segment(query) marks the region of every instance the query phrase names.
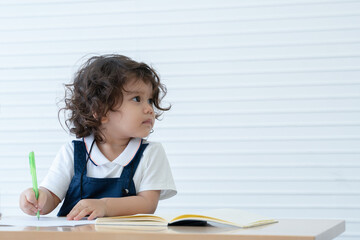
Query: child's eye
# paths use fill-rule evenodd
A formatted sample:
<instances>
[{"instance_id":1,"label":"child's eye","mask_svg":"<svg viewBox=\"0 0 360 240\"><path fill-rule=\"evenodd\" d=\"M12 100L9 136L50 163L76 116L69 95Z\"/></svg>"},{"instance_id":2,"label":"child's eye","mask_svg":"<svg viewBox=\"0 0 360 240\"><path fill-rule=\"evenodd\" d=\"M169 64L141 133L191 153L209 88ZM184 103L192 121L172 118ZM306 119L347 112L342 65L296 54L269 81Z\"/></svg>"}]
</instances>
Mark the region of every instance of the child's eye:
<instances>
[{"instance_id":1,"label":"child's eye","mask_svg":"<svg viewBox=\"0 0 360 240\"><path fill-rule=\"evenodd\" d=\"M148 102L149 104L153 105L154 102L153 99L149 99Z\"/></svg>"},{"instance_id":2,"label":"child's eye","mask_svg":"<svg viewBox=\"0 0 360 240\"><path fill-rule=\"evenodd\" d=\"M141 100L139 96L137 96L131 99L136 102L140 102L140 100Z\"/></svg>"}]
</instances>

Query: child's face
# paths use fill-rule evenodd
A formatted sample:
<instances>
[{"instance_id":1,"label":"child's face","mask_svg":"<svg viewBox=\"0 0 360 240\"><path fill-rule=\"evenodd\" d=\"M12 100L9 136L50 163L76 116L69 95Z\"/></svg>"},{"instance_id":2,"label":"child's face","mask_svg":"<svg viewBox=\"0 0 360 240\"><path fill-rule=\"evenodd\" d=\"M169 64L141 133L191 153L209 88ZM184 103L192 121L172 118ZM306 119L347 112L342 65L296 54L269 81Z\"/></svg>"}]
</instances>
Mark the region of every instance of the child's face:
<instances>
[{"instance_id":1,"label":"child's face","mask_svg":"<svg viewBox=\"0 0 360 240\"><path fill-rule=\"evenodd\" d=\"M140 80L141 81L133 81L125 85L125 92L123 92L123 101L121 105L115 109L117 111L109 111L106 117L102 121L103 133L108 140L113 139L136 138L134 137L143 138L148 136L154 125L155 115L153 107L152 94L153 92L151 84L147 84Z\"/></svg>"}]
</instances>

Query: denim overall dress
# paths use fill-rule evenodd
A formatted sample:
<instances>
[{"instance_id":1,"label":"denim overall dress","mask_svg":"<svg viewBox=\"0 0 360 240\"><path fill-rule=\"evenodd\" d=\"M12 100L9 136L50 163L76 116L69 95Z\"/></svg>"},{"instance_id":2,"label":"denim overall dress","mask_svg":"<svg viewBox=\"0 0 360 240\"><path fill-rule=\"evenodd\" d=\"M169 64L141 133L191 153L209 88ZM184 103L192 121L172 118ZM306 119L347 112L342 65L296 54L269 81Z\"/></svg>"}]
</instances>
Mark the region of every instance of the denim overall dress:
<instances>
[{"instance_id":1,"label":"denim overall dress","mask_svg":"<svg viewBox=\"0 0 360 240\"><path fill-rule=\"evenodd\" d=\"M58 216L66 216L81 199L98 199L108 197L123 197L136 195L135 185L133 181L133 177L144 151L148 144L143 144L143 141L131 162L123 168L121 175L117 178L97 178L87 177L87 171L86 167L88 154L86 148L84 141L73 140L74 148L74 175L68 189L62 206L57 215Z\"/></svg>"}]
</instances>

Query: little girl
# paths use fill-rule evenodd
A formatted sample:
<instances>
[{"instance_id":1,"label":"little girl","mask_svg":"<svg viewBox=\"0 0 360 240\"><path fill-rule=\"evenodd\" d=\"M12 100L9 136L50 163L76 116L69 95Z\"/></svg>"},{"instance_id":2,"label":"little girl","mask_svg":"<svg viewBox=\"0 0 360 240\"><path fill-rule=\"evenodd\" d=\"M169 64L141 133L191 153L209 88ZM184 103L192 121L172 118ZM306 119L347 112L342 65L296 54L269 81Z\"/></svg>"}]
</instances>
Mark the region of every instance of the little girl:
<instances>
[{"instance_id":1,"label":"little girl","mask_svg":"<svg viewBox=\"0 0 360 240\"><path fill-rule=\"evenodd\" d=\"M136 214L140 213L154 213L159 200L169 198L176 194L176 188L165 152L161 144L144 140L151 133L155 120L162 112L171 109L161 107L160 103L166 91L155 71L144 63L140 63L122 55L104 55L90 58L76 74L73 84L66 85L68 90L65 99L65 106L62 110L70 112L66 124L78 139L64 145L58 153L46 177L40 185L38 201L32 188L27 189L20 195L20 208L29 215L36 215L38 209L43 214L47 214L54 210L62 200L64 200L57 216L66 216L70 220L79 220L88 215L89 220L99 217Z\"/></svg>"}]
</instances>

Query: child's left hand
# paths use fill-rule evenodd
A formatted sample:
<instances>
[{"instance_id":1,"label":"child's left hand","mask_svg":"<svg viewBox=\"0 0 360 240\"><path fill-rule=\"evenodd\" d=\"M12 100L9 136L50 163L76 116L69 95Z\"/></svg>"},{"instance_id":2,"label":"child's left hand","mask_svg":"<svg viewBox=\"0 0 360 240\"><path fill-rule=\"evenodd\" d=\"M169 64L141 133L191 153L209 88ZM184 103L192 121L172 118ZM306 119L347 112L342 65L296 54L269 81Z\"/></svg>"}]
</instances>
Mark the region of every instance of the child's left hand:
<instances>
[{"instance_id":1,"label":"child's left hand","mask_svg":"<svg viewBox=\"0 0 360 240\"><path fill-rule=\"evenodd\" d=\"M89 215L88 220L92 220L98 217L102 217L105 216L106 212L106 202L100 199L82 199L77 203L69 213L67 216L68 221L69 220L79 220L83 218L88 215Z\"/></svg>"}]
</instances>

